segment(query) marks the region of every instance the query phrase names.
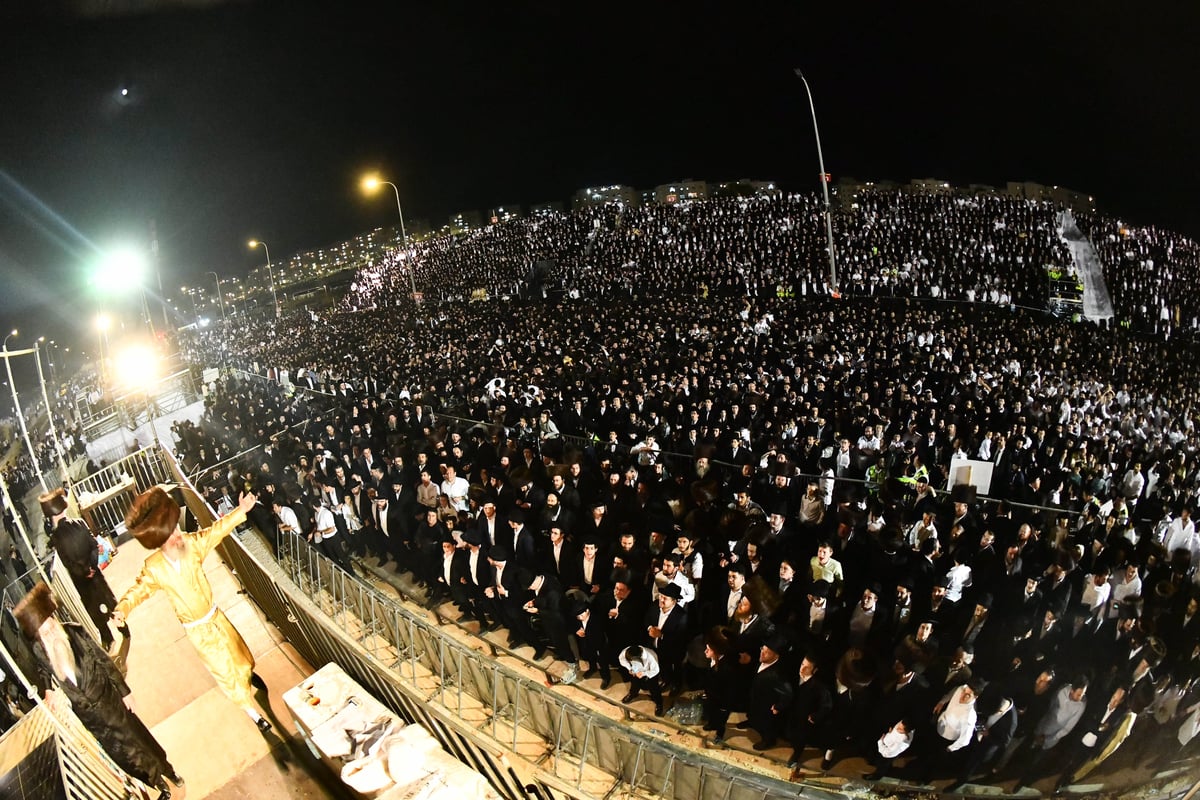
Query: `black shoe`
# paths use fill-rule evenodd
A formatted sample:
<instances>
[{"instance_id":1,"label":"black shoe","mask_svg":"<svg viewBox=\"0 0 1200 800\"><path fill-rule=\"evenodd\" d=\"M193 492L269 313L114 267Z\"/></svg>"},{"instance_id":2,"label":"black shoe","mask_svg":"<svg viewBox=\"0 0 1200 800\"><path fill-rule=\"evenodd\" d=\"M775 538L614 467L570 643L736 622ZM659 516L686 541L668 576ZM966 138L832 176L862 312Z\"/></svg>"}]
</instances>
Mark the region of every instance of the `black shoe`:
<instances>
[{"instance_id":1,"label":"black shoe","mask_svg":"<svg viewBox=\"0 0 1200 800\"><path fill-rule=\"evenodd\" d=\"M594 666L590 666L587 670L582 673L582 678L586 679L596 676L598 669Z\"/></svg>"},{"instance_id":2,"label":"black shoe","mask_svg":"<svg viewBox=\"0 0 1200 800\"><path fill-rule=\"evenodd\" d=\"M256 673L252 672L251 683L255 688L263 692L269 692L268 688L263 678Z\"/></svg>"},{"instance_id":3,"label":"black shoe","mask_svg":"<svg viewBox=\"0 0 1200 800\"><path fill-rule=\"evenodd\" d=\"M713 731L717 730L717 726L713 723L707 723L703 725L703 730L708 731Z\"/></svg>"},{"instance_id":4,"label":"black shoe","mask_svg":"<svg viewBox=\"0 0 1200 800\"><path fill-rule=\"evenodd\" d=\"M834 758L823 758L820 766L822 771L829 771L832 767L834 763Z\"/></svg>"},{"instance_id":5,"label":"black shoe","mask_svg":"<svg viewBox=\"0 0 1200 800\"><path fill-rule=\"evenodd\" d=\"M606 672L601 679L600 684L600 690L606 690L610 687L611 683L611 678L610 673Z\"/></svg>"},{"instance_id":6,"label":"black shoe","mask_svg":"<svg viewBox=\"0 0 1200 800\"><path fill-rule=\"evenodd\" d=\"M656 716L663 716L664 712L664 708L662 702L655 703L654 712Z\"/></svg>"},{"instance_id":7,"label":"black shoe","mask_svg":"<svg viewBox=\"0 0 1200 800\"><path fill-rule=\"evenodd\" d=\"M638 696L639 692L633 692L631 691L624 696L620 701L624 704L628 704L634 701Z\"/></svg>"},{"instance_id":8,"label":"black shoe","mask_svg":"<svg viewBox=\"0 0 1200 800\"><path fill-rule=\"evenodd\" d=\"M746 730L751 728L752 726L749 720L745 720L738 723L734 726L740 730Z\"/></svg>"},{"instance_id":9,"label":"black shoe","mask_svg":"<svg viewBox=\"0 0 1200 800\"><path fill-rule=\"evenodd\" d=\"M256 724L261 733L269 733L272 729L270 722L265 718L260 717L256 722Z\"/></svg>"},{"instance_id":10,"label":"black shoe","mask_svg":"<svg viewBox=\"0 0 1200 800\"><path fill-rule=\"evenodd\" d=\"M765 740L753 745L753 749L760 751L765 751L773 748L777 745L775 740Z\"/></svg>"},{"instance_id":11,"label":"black shoe","mask_svg":"<svg viewBox=\"0 0 1200 800\"><path fill-rule=\"evenodd\" d=\"M543 646L538 646L535 650L532 656L532 660L536 661L540 661L546 654L546 648Z\"/></svg>"}]
</instances>

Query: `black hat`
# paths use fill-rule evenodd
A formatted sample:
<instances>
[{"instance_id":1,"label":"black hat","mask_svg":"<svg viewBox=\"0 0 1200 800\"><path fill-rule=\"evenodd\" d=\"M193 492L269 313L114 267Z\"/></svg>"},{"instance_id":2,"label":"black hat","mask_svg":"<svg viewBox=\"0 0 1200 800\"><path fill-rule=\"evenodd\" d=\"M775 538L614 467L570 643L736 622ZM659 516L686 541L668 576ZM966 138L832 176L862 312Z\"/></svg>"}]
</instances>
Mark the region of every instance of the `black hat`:
<instances>
[{"instance_id":1,"label":"black hat","mask_svg":"<svg viewBox=\"0 0 1200 800\"><path fill-rule=\"evenodd\" d=\"M677 601L681 599L682 593L680 586L673 582L669 582L659 589L660 596L665 596L673 599Z\"/></svg>"},{"instance_id":2,"label":"black hat","mask_svg":"<svg viewBox=\"0 0 1200 800\"><path fill-rule=\"evenodd\" d=\"M764 643L767 648L781 656L785 655L790 648L790 644L785 636L777 633L770 636Z\"/></svg>"},{"instance_id":3,"label":"black hat","mask_svg":"<svg viewBox=\"0 0 1200 800\"><path fill-rule=\"evenodd\" d=\"M810 594L816 597L826 598L829 596L831 587L830 582L822 579L819 579L812 582L809 591Z\"/></svg>"},{"instance_id":4,"label":"black hat","mask_svg":"<svg viewBox=\"0 0 1200 800\"><path fill-rule=\"evenodd\" d=\"M488 556L491 560L499 562L505 562L510 558L510 554L507 548L502 544L496 544L488 551Z\"/></svg>"},{"instance_id":5,"label":"black hat","mask_svg":"<svg viewBox=\"0 0 1200 800\"><path fill-rule=\"evenodd\" d=\"M526 521L526 514L521 508L514 508L505 515L508 521L520 524L524 524Z\"/></svg>"},{"instance_id":6,"label":"black hat","mask_svg":"<svg viewBox=\"0 0 1200 800\"><path fill-rule=\"evenodd\" d=\"M479 546L482 545L482 535L477 529L469 528L462 533L462 541L469 545Z\"/></svg>"}]
</instances>

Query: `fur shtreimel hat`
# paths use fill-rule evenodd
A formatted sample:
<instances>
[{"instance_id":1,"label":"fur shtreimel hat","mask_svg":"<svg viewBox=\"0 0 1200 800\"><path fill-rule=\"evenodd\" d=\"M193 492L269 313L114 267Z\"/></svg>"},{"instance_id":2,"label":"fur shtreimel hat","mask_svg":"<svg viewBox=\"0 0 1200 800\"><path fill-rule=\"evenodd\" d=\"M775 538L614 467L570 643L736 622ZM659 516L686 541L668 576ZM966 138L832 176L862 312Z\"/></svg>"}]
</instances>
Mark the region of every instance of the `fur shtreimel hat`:
<instances>
[{"instance_id":1,"label":"fur shtreimel hat","mask_svg":"<svg viewBox=\"0 0 1200 800\"><path fill-rule=\"evenodd\" d=\"M65 490L61 487L42 494L38 497L43 515L46 519L50 519L66 511L68 507L68 502Z\"/></svg>"},{"instance_id":2,"label":"fur shtreimel hat","mask_svg":"<svg viewBox=\"0 0 1200 800\"><path fill-rule=\"evenodd\" d=\"M180 508L165 490L156 486L138 496L125 518L125 524L130 534L136 538L143 547L152 550L160 548L174 532L178 524L180 516Z\"/></svg>"},{"instance_id":3,"label":"fur shtreimel hat","mask_svg":"<svg viewBox=\"0 0 1200 800\"><path fill-rule=\"evenodd\" d=\"M39 637L38 630L46 619L54 615L57 609L51 590L44 582L39 582L13 609L13 613L23 634L31 641L37 641Z\"/></svg>"}]
</instances>

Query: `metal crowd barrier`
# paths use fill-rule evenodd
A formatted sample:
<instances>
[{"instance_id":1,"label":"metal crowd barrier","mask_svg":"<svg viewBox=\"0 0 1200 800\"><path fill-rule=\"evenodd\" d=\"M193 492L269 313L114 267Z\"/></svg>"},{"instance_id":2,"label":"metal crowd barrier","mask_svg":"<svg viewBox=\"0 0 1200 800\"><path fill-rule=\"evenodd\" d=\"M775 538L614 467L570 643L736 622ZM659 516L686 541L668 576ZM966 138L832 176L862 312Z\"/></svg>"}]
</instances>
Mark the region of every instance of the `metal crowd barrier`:
<instances>
[{"instance_id":1,"label":"metal crowd barrier","mask_svg":"<svg viewBox=\"0 0 1200 800\"><path fill-rule=\"evenodd\" d=\"M157 796L137 780L128 776L115 765L70 709L65 706L52 713L44 703L39 703L0 738L0 796L8 800L44 800L48 798L64 798L68 800L125 800Z\"/></svg>"},{"instance_id":2,"label":"metal crowd barrier","mask_svg":"<svg viewBox=\"0 0 1200 800\"><path fill-rule=\"evenodd\" d=\"M615 797L687 800L780 800L787 798L877 798L882 788L858 781L790 782L753 766L725 761L652 720L632 722L609 716L577 692L555 690L529 674L528 665L502 654L479 638L451 636L429 613L402 602L333 565L295 535L274 542L248 526L220 545L219 552L253 600L302 656L315 666L333 661L406 721L422 724L455 756L485 776L501 795L511 800L571 798L581 800ZM127 796L123 784L101 757L76 740L60 740L57 772L66 789L60 792L27 789L13 796L22 800L54 796L108 799ZM152 457L142 452L113 467L127 471L136 462L154 482L187 482L168 452ZM1179 774L1134 786L1102 786L1097 791L1110 796L1182 797ZM0 758L34 764L49 734L24 738L11 756L0 746ZM186 503L201 525L209 524L213 513L194 492L187 492ZM937 795L936 789L900 784L886 791ZM1194 764L1191 760L1183 765L1185 778ZM38 722L23 722L33 732Z\"/></svg>"},{"instance_id":3,"label":"metal crowd barrier","mask_svg":"<svg viewBox=\"0 0 1200 800\"><path fill-rule=\"evenodd\" d=\"M176 480L176 472L165 456L165 451L156 446L148 446L76 482L73 487L75 500L79 503L80 512L95 534L108 535L122 525L126 514L138 494L155 485Z\"/></svg>"},{"instance_id":4,"label":"metal crowd barrier","mask_svg":"<svg viewBox=\"0 0 1200 800\"><path fill-rule=\"evenodd\" d=\"M225 544L222 553L250 594L311 664L334 661L406 720L424 724L448 750L485 775L504 797L593 798L616 796L648 798L756 800L795 798L799 787L779 778L707 757L702 751L664 738L665 731L651 726L631 726L534 680L514 663L444 634L436 622L336 567L296 536L280 539L276 564L265 540L257 534L245 534ZM806 785L806 797L846 796L845 790L830 792Z\"/></svg>"}]
</instances>

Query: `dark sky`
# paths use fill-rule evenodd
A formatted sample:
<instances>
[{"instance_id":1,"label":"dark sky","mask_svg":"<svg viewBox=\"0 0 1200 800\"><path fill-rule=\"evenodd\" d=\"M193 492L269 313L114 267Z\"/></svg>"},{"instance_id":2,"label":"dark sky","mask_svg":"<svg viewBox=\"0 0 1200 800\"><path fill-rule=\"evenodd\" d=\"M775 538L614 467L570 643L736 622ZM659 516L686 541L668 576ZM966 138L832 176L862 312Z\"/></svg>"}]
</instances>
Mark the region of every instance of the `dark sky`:
<instances>
[{"instance_id":1,"label":"dark sky","mask_svg":"<svg viewBox=\"0 0 1200 800\"><path fill-rule=\"evenodd\" d=\"M393 222L395 210L388 198L362 198L355 182L366 167L378 167L400 186L407 216L441 222L455 210L565 198L584 184L629 183L641 188L677 178L771 178L814 189L817 168L807 104L792 67L803 67L814 90L828 171L867 179L937 177L960 183L1029 179L1095 193L1103 208L1138 222L1156 222L1200 238L1200 161L1195 154L1200 59L1192 40L1200 26L1197 4L1035 3L956 4L896 3L735 3L370 3L238 2L97 17L44 11L88 2L8 3L0 13L0 280L0 327L25 319L51 301L59 313L38 320L49 329L88 316L57 296L86 297L81 277L100 251L118 241L145 242L149 219L157 220L165 285L192 283L202 270L241 273L257 262L245 240L263 237L276 260Z\"/></svg>"}]
</instances>

